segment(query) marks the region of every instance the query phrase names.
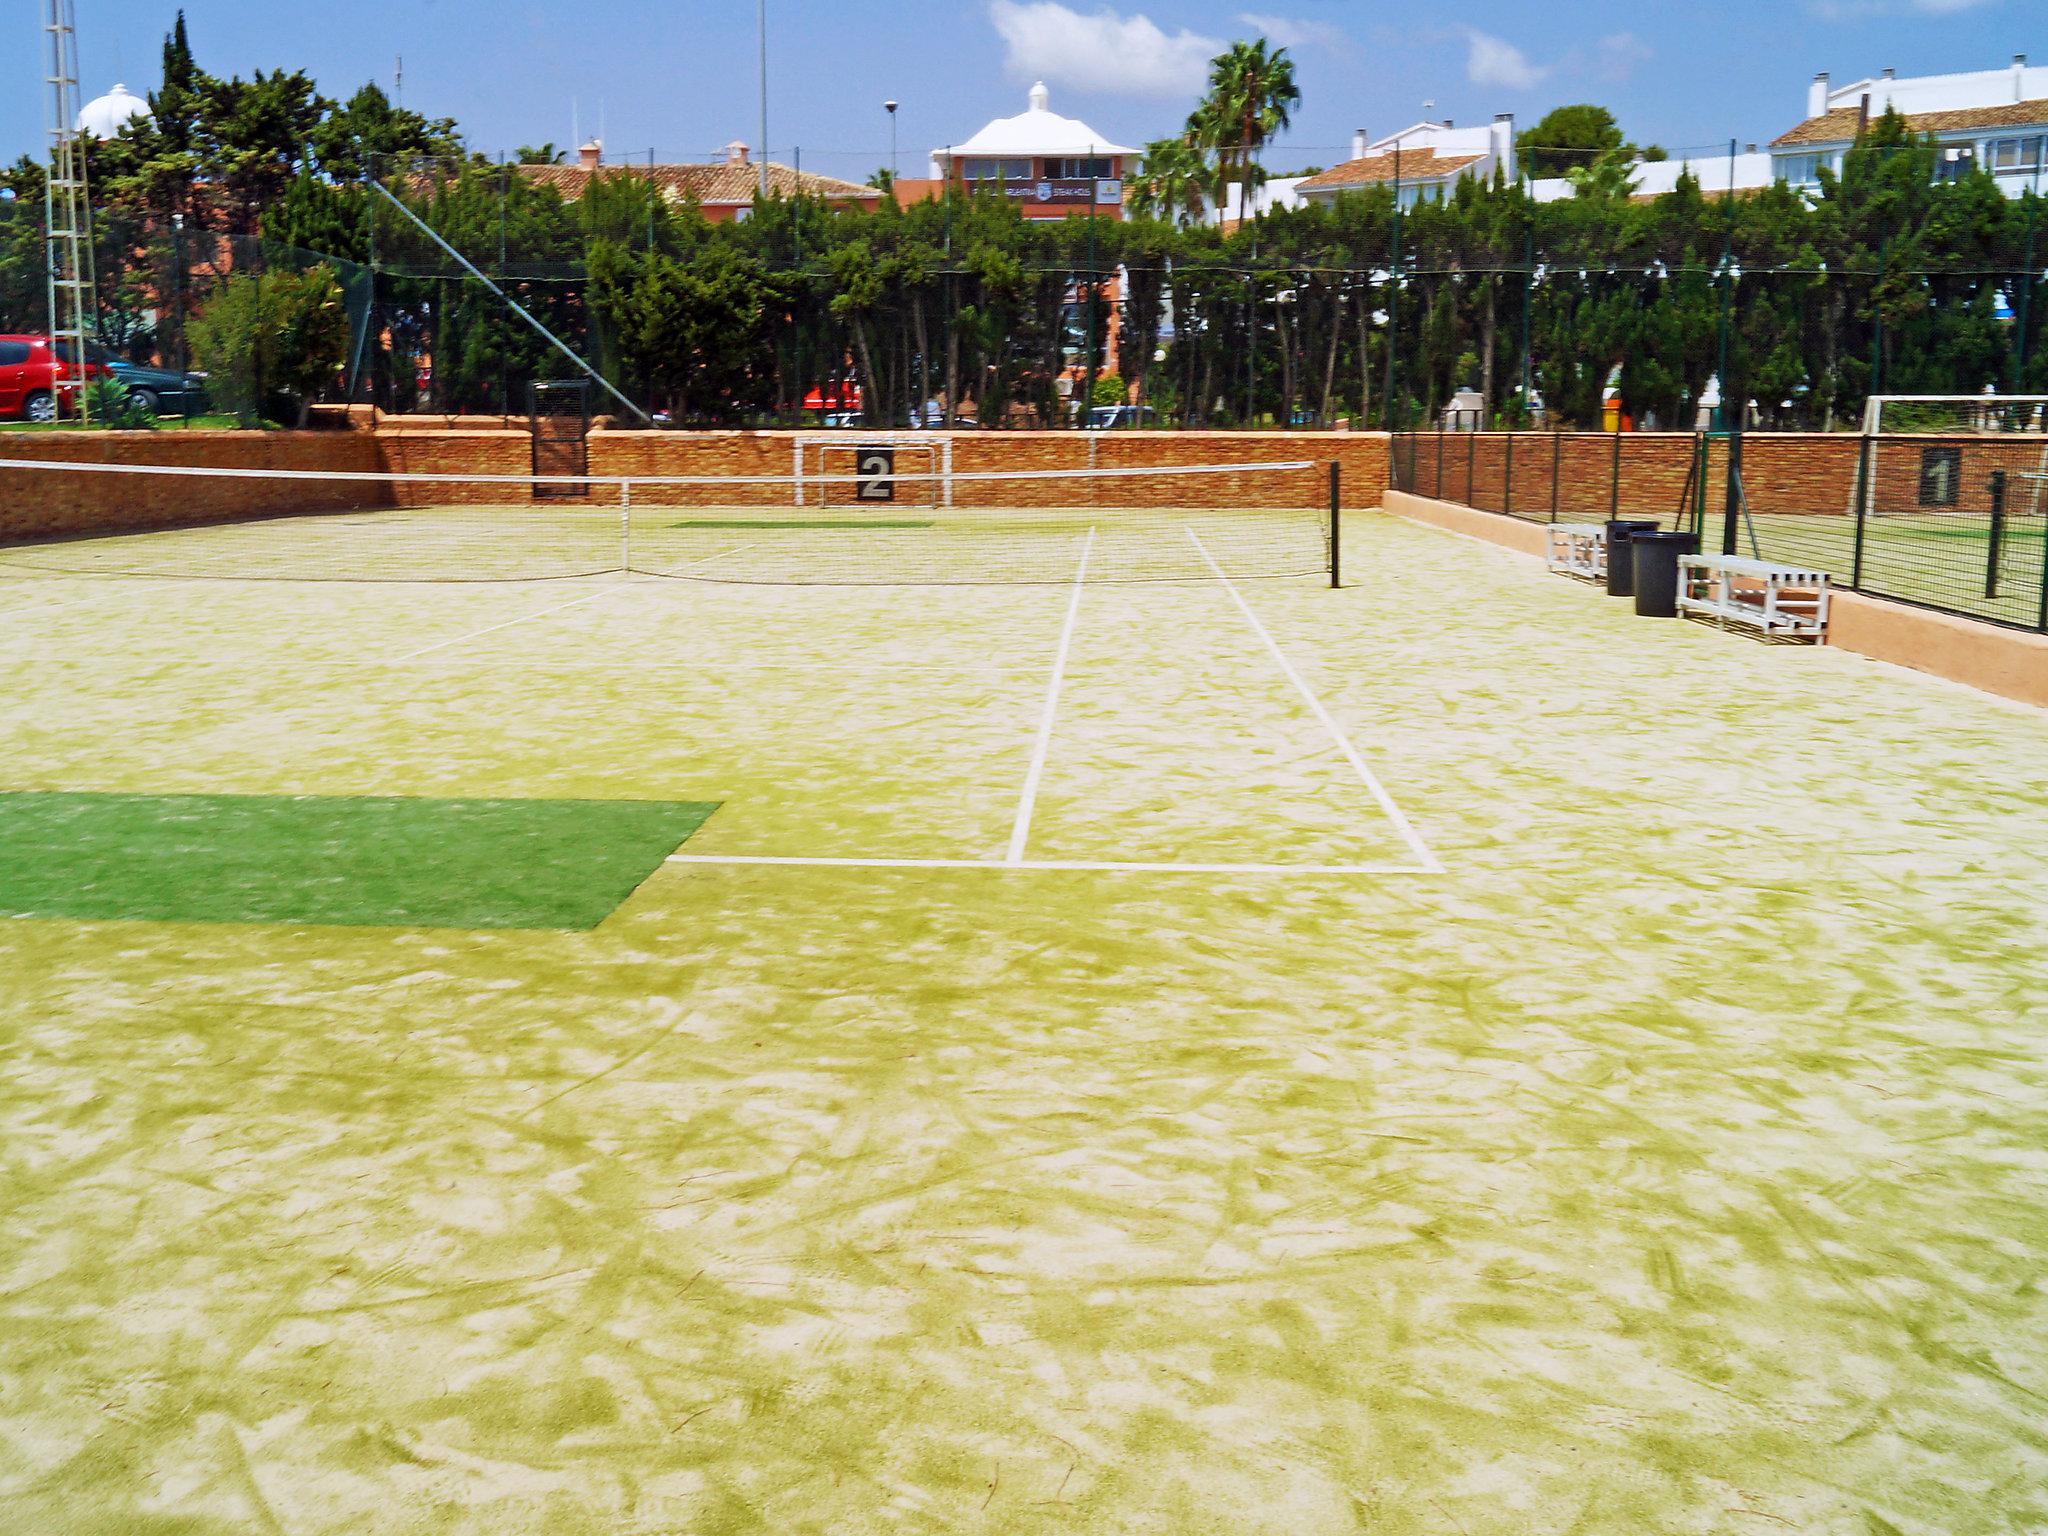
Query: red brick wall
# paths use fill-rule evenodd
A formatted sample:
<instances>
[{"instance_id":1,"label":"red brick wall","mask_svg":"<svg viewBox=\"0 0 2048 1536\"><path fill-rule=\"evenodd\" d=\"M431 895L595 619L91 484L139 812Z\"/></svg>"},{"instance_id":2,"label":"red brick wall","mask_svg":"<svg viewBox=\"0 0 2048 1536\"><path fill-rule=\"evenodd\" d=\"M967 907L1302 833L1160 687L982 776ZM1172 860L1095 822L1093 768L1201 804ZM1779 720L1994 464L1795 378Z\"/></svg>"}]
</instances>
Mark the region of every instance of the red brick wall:
<instances>
[{"instance_id":1,"label":"red brick wall","mask_svg":"<svg viewBox=\"0 0 2048 1536\"><path fill-rule=\"evenodd\" d=\"M1120 432L1104 434L1004 431L952 433L954 473L1048 469L1074 470L1307 461L1312 469L1193 477L1083 476L1051 481L955 481L953 503L962 507L1103 506L1324 506L1329 460L1341 463L1343 504L1357 509L1379 505L1387 480L1387 438L1371 433ZM0 538L133 529L296 512L341 510L399 501L483 504L528 500L525 487L485 481L443 483L401 479L392 487L336 481L72 475L0 470ZM527 432L493 427L431 430L412 425L380 431L15 434L0 442L0 457L236 468L387 472L394 475L514 476L532 473L532 445ZM666 504L789 505L789 486L735 484L735 478L792 476L799 439L805 441L805 475L851 472L852 453L819 454L816 441L851 450L862 433L597 431L589 438L589 473L595 476L705 476L723 484L634 487L635 500ZM903 474L934 473L944 433L888 434L906 448L897 463ZM600 485L592 499L612 501L617 491ZM904 500L923 495L907 485L898 491Z\"/></svg>"},{"instance_id":2,"label":"red brick wall","mask_svg":"<svg viewBox=\"0 0 2048 1536\"><path fill-rule=\"evenodd\" d=\"M298 512L346 510L385 504L386 487L375 483L49 472L8 468L0 471L0 540L128 530ZM377 471L383 468L376 441L367 434L165 430L158 432L10 433L0 437L0 459L339 472Z\"/></svg>"}]
</instances>

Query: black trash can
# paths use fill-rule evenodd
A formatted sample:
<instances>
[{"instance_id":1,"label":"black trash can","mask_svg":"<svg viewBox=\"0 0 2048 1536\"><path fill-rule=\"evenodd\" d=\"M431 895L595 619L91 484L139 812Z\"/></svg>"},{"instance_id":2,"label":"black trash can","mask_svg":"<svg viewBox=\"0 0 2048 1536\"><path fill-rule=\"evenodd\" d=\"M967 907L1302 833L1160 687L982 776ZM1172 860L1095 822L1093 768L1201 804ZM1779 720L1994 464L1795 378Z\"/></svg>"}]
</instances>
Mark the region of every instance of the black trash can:
<instances>
[{"instance_id":1,"label":"black trash can","mask_svg":"<svg viewBox=\"0 0 2048 1536\"><path fill-rule=\"evenodd\" d=\"M1605 523L1607 544L1606 589L1611 596L1629 596L1634 592L1633 561L1630 549L1630 539L1636 532L1656 532L1661 526L1658 522L1648 520L1610 519Z\"/></svg>"},{"instance_id":2,"label":"black trash can","mask_svg":"<svg viewBox=\"0 0 2048 1536\"><path fill-rule=\"evenodd\" d=\"M1631 534L1629 547L1632 555L1635 612L1641 616L1673 617L1678 614L1679 556L1694 554L1699 551L1699 536L1692 532L1638 532Z\"/></svg>"}]
</instances>

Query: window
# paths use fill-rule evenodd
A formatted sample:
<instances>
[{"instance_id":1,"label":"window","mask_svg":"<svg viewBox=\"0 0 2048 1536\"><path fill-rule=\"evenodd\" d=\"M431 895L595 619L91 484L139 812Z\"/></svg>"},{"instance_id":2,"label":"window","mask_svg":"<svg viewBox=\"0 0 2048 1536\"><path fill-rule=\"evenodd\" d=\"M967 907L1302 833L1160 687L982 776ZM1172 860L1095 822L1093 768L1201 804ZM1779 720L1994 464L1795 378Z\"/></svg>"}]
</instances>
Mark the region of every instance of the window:
<instances>
[{"instance_id":1,"label":"window","mask_svg":"<svg viewBox=\"0 0 2048 1536\"><path fill-rule=\"evenodd\" d=\"M1819 183L1819 170L1829 163L1830 157L1820 154L1804 154L1781 158L1778 162L1777 173L1783 180L1794 186L1813 186Z\"/></svg>"},{"instance_id":2,"label":"window","mask_svg":"<svg viewBox=\"0 0 2048 1536\"><path fill-rule=\"evenodd\" d=\"M2044 145L2044 136L2038 135L1992 141L1988 147L1988 165L1997 174L2030 174L2041 168Z\"/></svg>"},{"instance_id":3,"label":"window","mask_svg":"<svg viewBox=\"0 0 2048 1536\"><path fill-rule=\"evenodd\" d=\"M30 349L27 343L0 341L0 366L15 366L28 362L30 355Z\"/></svg>"},{"instance_id":4,"label":"window","mask_svg":"<svg viewBox=\"0 0 2048 1536\"><path fill-rule=\"evenodd\" d=\"M1961 447L1947 446L1922 448L1918 500L1921 507L1951 507L1957 503L1960 481Z\"/></svg>"},{"instance_id":5,"label":"window","mask_svg":"<svg viewBox=\"0 0 2048 1536\"><path fill-rule=\"evenodd\" d=\"M1021 181L1031 177L1031 161L1021 158L969 158L961 162L963 178L968 181Z\"/></svg>"},{"instance_id":6,"label":"window","mask_svg":"<svg viewBox=\"0 0 2048 1536\"><path fill-rule=\"evenodd\" d=\"M1110 157L1067 157L1050 162L1050 174L1057 179L1105 179L1112 175Z\"/></svg>"}]
</instances>

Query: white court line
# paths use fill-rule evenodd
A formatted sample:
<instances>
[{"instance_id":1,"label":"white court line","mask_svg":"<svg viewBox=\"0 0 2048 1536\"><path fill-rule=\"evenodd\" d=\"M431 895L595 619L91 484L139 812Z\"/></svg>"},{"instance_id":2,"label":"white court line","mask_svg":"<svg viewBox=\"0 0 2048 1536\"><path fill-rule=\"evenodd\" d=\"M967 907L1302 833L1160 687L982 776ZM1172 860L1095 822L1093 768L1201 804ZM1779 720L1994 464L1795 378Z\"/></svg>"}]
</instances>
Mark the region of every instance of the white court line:
<instances>
[{"instance_id":1,"label":"white court line","mask_svg":"<svg viewBox=\"0 0 2048 1536\"><path fill-rule=\"evenodd\" d=\"M392 659L387 665L396 665L533 619L567 610L631 586L646 586L654 583L627 580L610 583L596 591L574 600L530 613L439 642ZM761 541L753 541L681 567L686 570L709 564L752 547Z\"/></svg>"},{"instance_id":2,"label":"white court line","mask_svg":"<svg viewBox=\"0 0 2048 1536\"><path fill-rule=\"evenodd\" d=\"M1092 524L1086 536L1056 652L1044 708L1027 775L1022 791L1007 852L1007 862L1012 866L1022 864L1036 799L1048 755L1068 655L1096 531Z\"/></svg>"},{"instance_id":3,"label":"white court line","mask_svg":"<svg viewBox=\"0 0 2048 1536\"><path fill-rule=\"evenodd\" d=\"M1284 673L1331 736L1343 756L1364 783L1385 816L1396 828L1420 862L1423 872L1442 873L1443 866L1419 835L1358 751L1283 652L1190 526L1183 530Z\"/></svg>"},{"instance_id":4,"label":"white court line","mask_svg":"<svg viewBox=\"0 0 2048 1536\"><path fill-rule=\"evenodd\" d=\"M1006 859L837 857L813 856L757 856L679 853L670 855L665 862L717 866L815 867L861 869L900 869L1016 871L1051 871L1282 875L1286 876L1409 875L1440 873L1442 867L1379 863L1335 864L1153 862L1109 860L1016 860Z\"/></svg>"}]
</instances>

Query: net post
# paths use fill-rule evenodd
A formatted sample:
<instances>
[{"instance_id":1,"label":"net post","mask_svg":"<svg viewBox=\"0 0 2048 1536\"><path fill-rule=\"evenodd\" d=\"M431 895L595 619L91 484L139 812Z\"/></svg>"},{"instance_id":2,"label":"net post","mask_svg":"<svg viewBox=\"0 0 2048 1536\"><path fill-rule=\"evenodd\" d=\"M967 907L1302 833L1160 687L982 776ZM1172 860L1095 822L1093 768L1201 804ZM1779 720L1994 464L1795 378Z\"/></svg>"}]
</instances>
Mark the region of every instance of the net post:
<instances>
[{"instance_id":1,"label":"net post","mask_svg":"<svg viewBox=\"0 0 2048 1536\"><path fill-rule=\"evenodd\" d=\"M2005 523L2005 512L2007 477L2004 469L1991 470L1988 481L1989 505L1989 521L1984 596L1993 599L1997 598Z\"/></svg>"},{"instance_id":2,"label":"net post","mask_svg":"<svg viewBox=\"0 0 2048 1536\"><path fill-rule=\"evenodd\" d=\"M1728 556L1736 555L1739 547L1739 525L1743 510L1741 473L1743 438L1743 407L1739 405L1735 416L1731 419L1727 435L1727 471L1721 553Z\"/></svg>"},{"instance_id":3,"label":"net post","mask_svg":"<svg viewBox=\"0 0 2048 1536\"><path fill-rule=\"evenodd\" d=\"M1333 459L1328 463L1328 491L1330 586L1334 589L1342 587L1341 558L1341 526L1340 515L1341 469L1340 461Z\"/></svg>"}]
</instances>

